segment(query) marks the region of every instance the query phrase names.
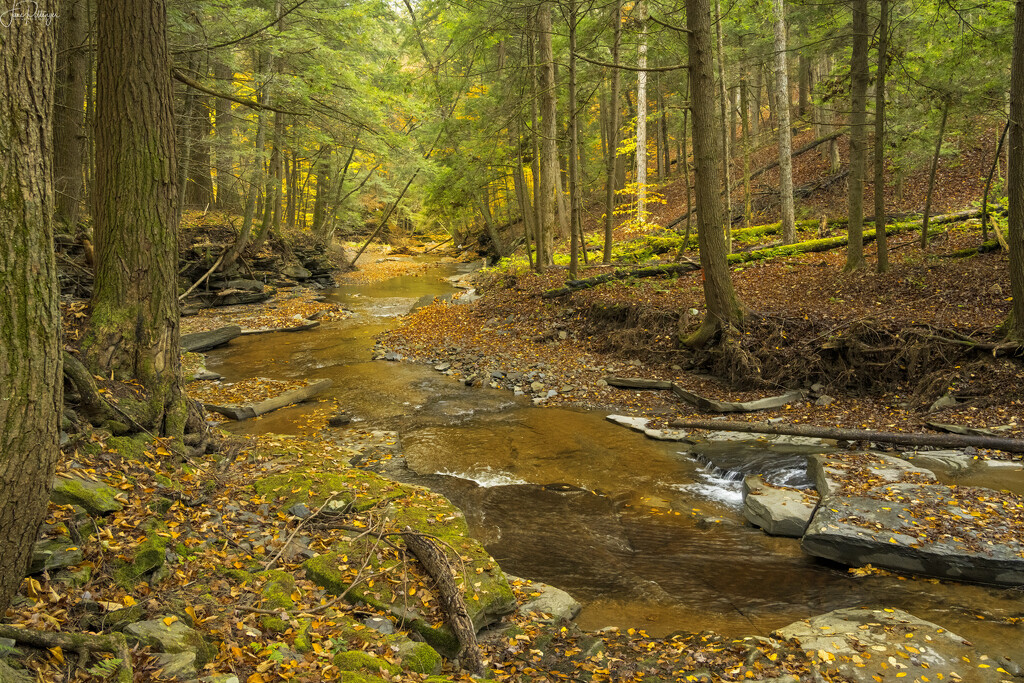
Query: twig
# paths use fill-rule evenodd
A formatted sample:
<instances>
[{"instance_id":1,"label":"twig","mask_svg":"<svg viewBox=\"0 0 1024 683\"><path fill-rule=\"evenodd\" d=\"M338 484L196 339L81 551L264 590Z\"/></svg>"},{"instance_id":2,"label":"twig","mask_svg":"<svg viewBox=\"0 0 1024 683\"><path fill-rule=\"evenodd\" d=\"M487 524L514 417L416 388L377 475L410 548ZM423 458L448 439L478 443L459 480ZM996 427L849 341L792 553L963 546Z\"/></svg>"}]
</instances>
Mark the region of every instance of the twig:
<instances>
[{"instance_id":1,"label":"twig","mask_svg":"<svg viewBox=\"0 0 1024 683\"><path fill-rule=\"evenodd\" d=\"M218 258L212 267L200 278L184 293L178 297L178 301L182 301L184 299L190 294L212 274L222 262L228 249L225 249Z\"/></svg>"},{"instance_id":2,"label":"twig","mask_svg":"<svg viewBox=\"0 0 1024 683\"><path fill-rule=\"evenodd\" d=\"M309 521L315 518L339 493L335 493L328 497L321 506L308 517L301 520L278 551L264 565L264 571L271 569L297 534L300 529Z\"/></svg>"}]
</instances>

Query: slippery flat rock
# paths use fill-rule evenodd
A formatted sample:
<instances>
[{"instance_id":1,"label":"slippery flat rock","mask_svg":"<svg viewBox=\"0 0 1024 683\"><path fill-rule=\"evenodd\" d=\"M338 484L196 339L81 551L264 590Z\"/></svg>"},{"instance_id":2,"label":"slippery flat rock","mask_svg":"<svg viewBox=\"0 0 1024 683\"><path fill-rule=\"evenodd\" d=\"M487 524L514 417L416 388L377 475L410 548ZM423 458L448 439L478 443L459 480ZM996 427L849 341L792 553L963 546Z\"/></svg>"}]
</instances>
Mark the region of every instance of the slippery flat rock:
<instances>
[{"instance_id":1,"label":"slippery flat rock","mask_svg":"<svg viewBox=\"0 0 1024 683\"><path fill-rule=\"evenodd\" d=\"M210 331L182 335L180 339L181 348L185 351L194 352L203 352L225 344L242 333L241 327L237 325L230 325Z\"/></svg>"},{"instance_id":2,"label":"slippery flat rock","mask_svg":"<svg viewBox=\"0 0 1024 683\"><path fill-rule=\"evenodd\" d=\"M811 456L808 463L808 472L820 495L824 498L841 494L848 483L861 488L871 483L878 485L907 481L918 483L931 483L937 481L934 472L912 464L900 458L876 453L867 453L840 457L831 455L819 454Z\"/></svg>"},{"instance_id":3,"label":"slippery flat rock","mask_svg":"<svg viewBox=\"0 0 1024 683\"><path fill-rule=\"evenodd\" d=\"M684 441L688 439L687 432L682 430L668 429L664 430L649 428L646 425L651 421L646 418L617 415L607 415L606 420L627 428L644 434L648 437L653 439L667 441Z\"/></svg>"},{"instance_id":4,"label":"slippery flat rock","mask_svg":"<svg viewBox=\"0 0 1024 683\"><path fill-rule=\"evenodd\" d=\"M758 474L744 478L743 489L744 516L747 520L771 535L799 538L803 535L811 519L818 502L817 496L799 489L778 487L766 485Z\"/></svg>"},{"instance_id":5,"label":"slippery flat rock","mask_svg":"<svg viewBox=\"0 0 1024 683\"><path fill-rule=\"evenodd\" d=\"M1012 677L1008 672L1013 665L1001 657L1002 653L980 653L970 642L938 625L920 619L900 610L847 608L793 623L773 633L773 637L794 642L807 652L819 668L837 672L855 683L866 683L906 681L958 681L976 683L1009 681Z\"/></svg>"},{"instance_id":6,"label":"slippery flat rock","mask_svg":"<svg viewBox=\"0 0 1024 683\"><path fill-rule=\"evenodd\" d=\"M822 500L803 537L801 546L808 554L853 566L872 565L885 568L950 579L1008 586L1024 585L1024 538L1008 519L1018 502L989 489L972 488L966 491L940 485L899 483L880 486L870 491L879 498L833 496Z\"/></svg>"},{"instance_id":7,"label":"slippery flat rock","mask_svg":"<svg viewBox=\"0 0 1024 683\"><path fill-rule=\"evenodd\" d=\"M931 468L936 468L953 473L960 473L970 468L977 462L974 457L958 450L937 450L933 451L908 451L900 453L900 457L909 461L916 465Z\"/></svg>"},{"instance_id":8,"label":"slippery flat rock","mask_svg":"<svg viewBox=\"0 0 1024 683\"><path fill-rule=\"evenodd\" d=\"M781 445L802 446L824 446L824 441L820 438L795 436L764 434L721 430L710 432L704 436L704 440L711 442L724 442L731 441L736 442L747 441Z\"/></svg>"}]
</instances>

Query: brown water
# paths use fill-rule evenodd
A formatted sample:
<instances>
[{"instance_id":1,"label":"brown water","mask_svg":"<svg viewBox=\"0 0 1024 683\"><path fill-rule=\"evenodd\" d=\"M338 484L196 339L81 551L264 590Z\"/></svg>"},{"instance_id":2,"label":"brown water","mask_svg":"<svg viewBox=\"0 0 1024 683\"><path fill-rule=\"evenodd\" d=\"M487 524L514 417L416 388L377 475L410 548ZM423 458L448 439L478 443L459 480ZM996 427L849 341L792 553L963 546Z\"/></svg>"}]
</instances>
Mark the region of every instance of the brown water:
<instances>
[{"instance_id":1,"label":"brown water","mask_svg":"<svg viewBox=\"0 0 1024 683\"><path fill-rule=\"evenodd\" d=\"M352 428L397 429L411 470L410 479L444 493L465 512L470 528L508 572L548 582L572 593L585 607L578 620L584 628L615 626L642 628L653 635L710 629L732 636L767 633L792 621L839 608L859 605L895 607L936 622L995 653L1024 657L1024 627L1003 622L1024 617L1024 591L886 576L852 577L845 568L804 556L796 540L770 537L744 523L739 506L739 483L709 471L682 444L653 441L605 421L603 413L533 407L528 399L497 390L468 388L426 366L370 360L374 336L389 327L422 296L452 291L440 277L455 272L450 267L419 277L401 277L378 284L340 287L329 295L356 313L350 318L303 333L243 337L208 355L208 366L232 380L248 377L334 379L331 396L358 418ZM712 448L704 455L725 465L792 479L803 455L798 447L783 452L756 444L730 444ZM296 406L232 427L237 432L296 433L310 406ZM1002 487L1024 490L1024 473L1002 470L994 475L977 475Z\"/></svg>"}]
</instances>

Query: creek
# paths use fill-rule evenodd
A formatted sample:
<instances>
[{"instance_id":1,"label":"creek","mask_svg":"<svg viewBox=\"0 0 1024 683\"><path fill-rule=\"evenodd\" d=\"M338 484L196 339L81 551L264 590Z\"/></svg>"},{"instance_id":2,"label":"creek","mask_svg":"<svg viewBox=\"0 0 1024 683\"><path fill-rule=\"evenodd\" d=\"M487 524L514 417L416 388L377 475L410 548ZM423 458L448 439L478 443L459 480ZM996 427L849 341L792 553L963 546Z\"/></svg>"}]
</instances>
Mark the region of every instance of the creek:
<instances>
[{"instance_id":1,"label":"creek","mask_svg":"<svg viewBox=\"0 0 1024 683\"><path fill-rule=\"evenodd\" d=\"M422 297L455 291L442 277L459 272L457 265L435 265L420 276L400 276L380 283L340 286L326 295L354 313L351 317L306 332L245 336L207 354L207 366L233 381L255 376L274 379L329 378L335 382L328 395L356 418L346 429L397 431L410 469L405 479L441 492L464 511L471 530L507 572L549 583L569 592L585 606L577 621L586 630L612 626L642 629L652 636L710 629L732 637L767 633L792 621L846 606L897 607L961 634L988 652L1019 656L1024 648L1024 591L884 575L854 576L844 568L803 555L796 539L770 537L744 522L741 508L740 475L759 471L773 480L800 484L808 447L783 450L755 443L717 443L692 453L688 444L655 441L605 421L605 412L536 407L526 398L490 388L471 388L424 365L371 360L375 336L389 328ZM300 405L227 427L236 433L300 433L312 405ZM1024 474L1001 472L997 487L1024 492ZM961 483L992 485L979 477Z\"/></svg>"}]
</instances>

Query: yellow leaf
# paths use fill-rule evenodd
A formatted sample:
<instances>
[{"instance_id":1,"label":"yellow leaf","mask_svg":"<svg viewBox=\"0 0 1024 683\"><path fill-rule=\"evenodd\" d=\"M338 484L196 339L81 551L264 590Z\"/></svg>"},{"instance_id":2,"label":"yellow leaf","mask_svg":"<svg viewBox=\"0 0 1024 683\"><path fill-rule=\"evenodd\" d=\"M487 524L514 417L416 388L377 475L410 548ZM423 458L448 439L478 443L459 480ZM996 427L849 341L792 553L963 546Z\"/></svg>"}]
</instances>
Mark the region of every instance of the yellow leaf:
<instances>
[{"instance_id":1,"label":"yellow leaf","mask_svg":"<svg viewBox=\"0 0 1024 683\"><path fill-rule=\"evenodd\" d=\"M415 587L411 587L409 591L409 595L412 596L416 594L416 589Z\"/></svg>"},{"instance_id":2,"label":"yellow leaf","mask_svg":"<svg viewBox=\"0 0 1024 683\"><path fill-rule=\"evenodd\" d=\"M60 645L52 648L48 648L49 651L53 656L60 664L64 664L64 657Z\"/></svg>"},{"instance_id":3,"label":"yellow leaf","mask_svg":"<svg viewBox=\"0 0 1024 683\"><path fill-rule=\"evenodd\" d=\"M187 606L185 609L186 614L190 617L195 621L198 621L198 618L196 614L195 610L193 606Z\"/></svg>"},{"instance_id":4,"label":"yellow leaf","mask_svg":"<svg viewBox=\"0 0 1024 683\"><path fill-rule=\"evenodd\" d=\"M126 595L123 599L123 603L127 606L132 606L136 604L136 600L131 596L130 595Z\"/></svg>"},{"instance_id":5,"label":"yellow leaf","mask_svg":"<svg viewBox=\"0 0 1024 683\"><path fill-rule=\"evenodd\" d=\"M254 673L246 679L246 683L265 683L265 679L263 677L260 673Z\"/></svg>"},{"instance_id":6,"label":"yellow leaf","mask_svg":"<svg viewBox=\"0 0 1024 683\"><path fill-rule=\"evenodd\" d=\"M168 627L171 626L174 622L178 621L178 617L173 615L171 616L166 617L162 620Z\"/></svg>"}]
</instances>

